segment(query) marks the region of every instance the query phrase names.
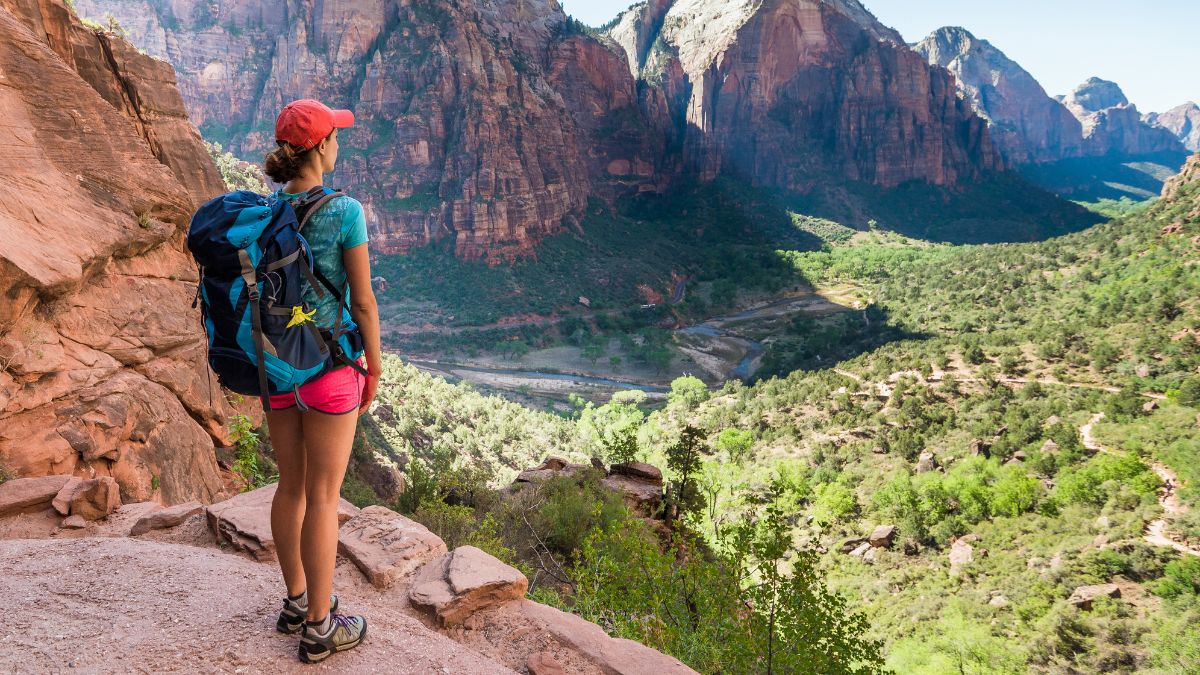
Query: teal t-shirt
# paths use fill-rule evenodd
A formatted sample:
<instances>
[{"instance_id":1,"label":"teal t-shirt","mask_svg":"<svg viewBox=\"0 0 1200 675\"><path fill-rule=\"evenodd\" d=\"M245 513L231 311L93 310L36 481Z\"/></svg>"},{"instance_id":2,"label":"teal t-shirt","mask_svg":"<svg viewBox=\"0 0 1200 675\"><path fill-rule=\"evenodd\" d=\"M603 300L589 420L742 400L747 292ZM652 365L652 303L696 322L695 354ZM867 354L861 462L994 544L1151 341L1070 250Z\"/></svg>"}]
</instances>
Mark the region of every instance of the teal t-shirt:
<instances>
[{"instance_id":1,"label":"teal t-shirt","mask_svg":"<svg viewBox=\"0 0 1200 675\"><path fill-rule=\"evenodd\" d=\"M359 201L347 196L332 199L311 216L301 232L311 249L315 267L337 288L346 288L347 305L350 297L343 257L343 251L367 244L368 238L364 211ZM319 327L330 328L334 325L339 300L327 291L321 298L310 288L305 295L306 304L316 309L315 321ZM278 198L293 201L303 195L287 193L280 190L275 194ZM349 321L350 317L347 311L342 321Z\"/></svg>"}]
</instances>

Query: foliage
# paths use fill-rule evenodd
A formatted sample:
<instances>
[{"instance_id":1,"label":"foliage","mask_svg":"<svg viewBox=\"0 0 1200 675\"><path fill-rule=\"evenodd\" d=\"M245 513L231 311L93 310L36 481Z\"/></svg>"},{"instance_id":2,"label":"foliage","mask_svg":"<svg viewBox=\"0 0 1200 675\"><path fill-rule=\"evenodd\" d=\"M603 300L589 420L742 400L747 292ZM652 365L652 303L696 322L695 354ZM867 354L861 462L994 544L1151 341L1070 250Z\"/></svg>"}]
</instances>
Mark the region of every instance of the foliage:
<instances>
[{"instance_id":1,"label":"foliage","mask_svg":"<svg viewBox=\"0 0 1200 675\"><path fill-rule=\"evenodd\" d=\"M267 194L269 190L266 184L266 179L260 167L256 165L237 158L232 153L224 151L220 143L211 143L206 141L205 146L218 169L225 185L229 191L247 190L259 194Z\"/></svg>"},{"instance_id":2,"label":"foliage","mask_svg":"<svg viewBox=\"0 0 1200 675\"><path fill-rule=\"evenodd\" d=\"M245 492L268 485L276 481L278 476L269 460L261 454L261 435L250 418L242 412L235 412L228 421L230 437L234 444L235 453L231 468L232 472L239 478L241 492Z\"/></svg>"}]
</instances>

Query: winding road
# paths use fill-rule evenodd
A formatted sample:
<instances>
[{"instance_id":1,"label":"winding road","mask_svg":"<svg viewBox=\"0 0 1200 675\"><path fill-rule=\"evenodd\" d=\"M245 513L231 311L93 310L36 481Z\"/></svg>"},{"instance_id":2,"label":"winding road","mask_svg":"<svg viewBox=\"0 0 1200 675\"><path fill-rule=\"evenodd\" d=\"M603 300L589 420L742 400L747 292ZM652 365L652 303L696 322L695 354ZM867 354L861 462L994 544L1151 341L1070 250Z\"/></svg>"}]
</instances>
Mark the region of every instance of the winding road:
<instances>
[{"instance_id":1,"label":"winding road","mask_svg":"<svg viewBox=\"0 0 1200 675\"><path fill-rule=\"evenodd\" d=\"M1159 503L1166 515L1148 524L1144 538L1149 543L1156 546L1170 547L1181 553L1200 556L1200 548L1190 547L1169 537L1167 531L1168 517L1187 512L1187 507L1179 501L1175 489L1179 484L1179 479L1169 467L1159 462L1153 462L1152 469L1164 481L1164 486L1160 494ZM1092 433L1093 425L1105 417L1103 413L1097 413L1090 418L1088 422L1082 425L1079 430L1083 444L1089 450L1111 454L1117 454L1095 439Z\"/></svg>"}]
</instances>

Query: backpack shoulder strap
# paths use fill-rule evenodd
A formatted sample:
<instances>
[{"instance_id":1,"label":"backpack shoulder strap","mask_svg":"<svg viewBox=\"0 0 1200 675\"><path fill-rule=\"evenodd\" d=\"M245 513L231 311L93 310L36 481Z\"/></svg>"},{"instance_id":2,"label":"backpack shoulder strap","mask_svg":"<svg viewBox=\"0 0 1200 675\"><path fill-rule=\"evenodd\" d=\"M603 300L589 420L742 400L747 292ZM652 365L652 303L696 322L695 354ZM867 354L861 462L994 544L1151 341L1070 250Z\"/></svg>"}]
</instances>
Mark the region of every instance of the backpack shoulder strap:
<instances>
[{"instance_id":1,"label":"backpack shoulder strap","mask_svg":"<svg viewBox=\"0 0 1200 675\"><path fill-rule=\"evenodd\" d=\"M298 229L302 230L307 221L326 204L336 198L345 196L344 192L335 189L327 191L324 186L316 186L308 191L293 207L298 217Z\"/></svg>"}]
</instances>

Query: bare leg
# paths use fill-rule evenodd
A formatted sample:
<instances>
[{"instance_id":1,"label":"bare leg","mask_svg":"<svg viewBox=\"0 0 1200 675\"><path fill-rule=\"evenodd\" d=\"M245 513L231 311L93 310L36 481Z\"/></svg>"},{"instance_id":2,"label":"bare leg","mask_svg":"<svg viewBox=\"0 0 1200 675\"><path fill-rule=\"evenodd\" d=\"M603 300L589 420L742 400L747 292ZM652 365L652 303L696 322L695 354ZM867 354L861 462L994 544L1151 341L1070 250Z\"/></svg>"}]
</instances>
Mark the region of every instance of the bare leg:
<instances>
[{"instance_id":1,"label":"bare leg","mask_svg":"<svg viewBox=\"0 0 1200 675\"><path fill-rule=\"evenodd\" d=\"M301 553L304 571L308 584L308 620L321 620L328 614L333 574L336 558L338 526L337 513L341 486L348 463L358 418L357 414L329 415L313 411L303 414L302 424L307 466L305 492L306 505L301 540Z\"/></svg>"},{"instance_id":2,"label":"bare leg","mask_svg":"<svg viewBox=\"0 0 1200 675\"><path fill-rule=\"evenodd\" d=\"M279 472L278 486L273 500L271 514L271 527L280 566L289 595L294 596L304 592L306 588L305 572L301 562L301 529L305 514L306 459L301 414L296 408L266 412L266 418Z\"/></svg>"}]
</instances>

